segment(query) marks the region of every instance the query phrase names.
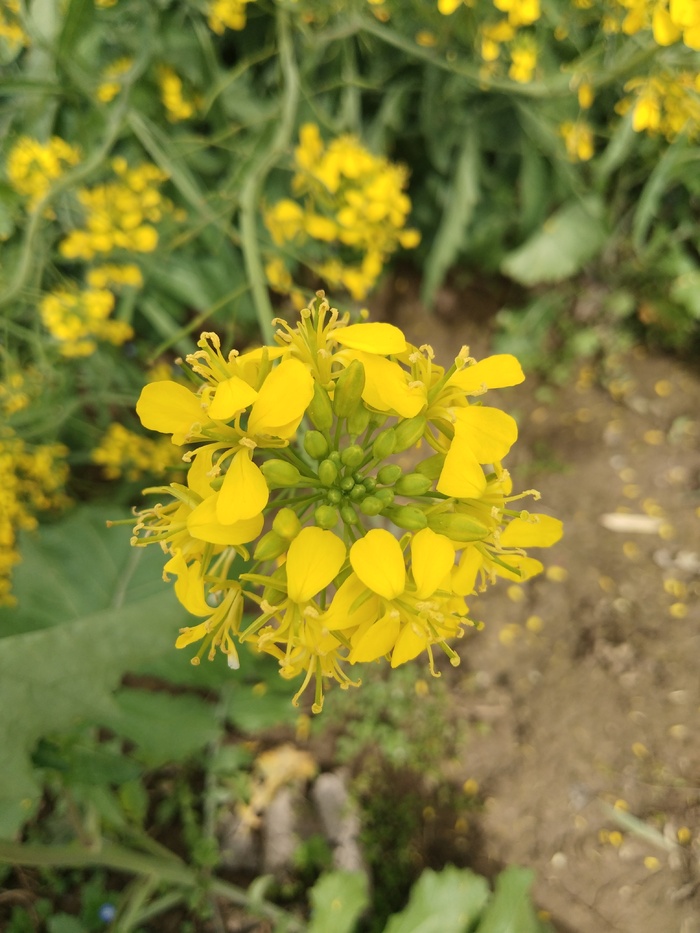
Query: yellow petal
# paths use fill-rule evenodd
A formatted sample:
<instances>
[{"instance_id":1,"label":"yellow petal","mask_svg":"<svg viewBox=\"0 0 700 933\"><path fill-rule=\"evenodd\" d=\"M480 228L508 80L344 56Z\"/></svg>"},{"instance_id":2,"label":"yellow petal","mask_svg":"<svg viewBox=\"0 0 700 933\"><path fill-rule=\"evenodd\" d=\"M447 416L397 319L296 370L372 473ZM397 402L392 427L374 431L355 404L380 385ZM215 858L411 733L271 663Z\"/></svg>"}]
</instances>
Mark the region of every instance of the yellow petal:
<instances>
[{"instance_id":1,"label":"yellow petal","mask_svg":"<svg viewBox=\"0 0 700 933\"><path fill-rule=\"evenodd\" d=\"M520 583L542 572L544 568L541 562L533 558L519 555L509 554L503 556L504 562L520 572L519 574L512 572L501 565L491 562L491 569L499 576Z\"/></svg>"},{"instance_id":2,"label":"yellow petal","mask_svg":"<svg viewBox=\"0 0 700 933\"><path fill-rule=\"evenodd\" d=\"M191 512L187 521L187 527L191 536L199 540L215 544L230 546L242 545L254 540L261 533L264 522L264 517L261 512L251 517L223 525L217 517L217 501L221 493L214 493L207 498Z\"/></svg>"},{"instance_id":3,"label":"yellow petal","mask_svg":"<svg viewBox=\"0 0 700 933\"><path fill-rule=\"evenodd\" d=\"M519 518L513 519L501 534L500 543L505 547L549 547L558 542L563 534L563 524L560 520L544 514L530 515L530 520L526 521Z\"/></svg>"},{"instance_id":4,"label":"yellow petal","mask_svg":"<svg viewBox=\"0 0 700 933\"><path fill-rule=\"evenodd\" d=\"M313 378L307 367L298 359L289 359L284 361L271 371L265 380L253 405L248 423L247 433L254 435L269 435L286 438L293 434L313 396Z\"/></svg>"},{"instance_id":5,"label":"yellow petal","mask_svg":"<svg viewBox=\"0 0 700 933\"><path fill-rule=\"evenodd\" d=\"M175 647L179 649L187 646L202 639L210 630L208 620L192 627L188 627L180 634L175 643Z\"/></svg>"},{"instance_id":6,"label":"yellow petal","mask_svg":"<svg viewBox=\"0 0 700 933\"><path fill-rule=\"evenodd\" d=\"M305 602L316 595L335 579L346 559L346 549L343 541L332 532L314 526L303 528L290 544L286 559L287 589L289 598L295 602Z\"/></svg>"},{"instance_id":7,"label":"yellow petal","mask_svg":"<svg viewBox=\"0 0 700 933\"><path fill-rule=\"evenodd\" d=\"M213 478L210 474L213 466L213 454L222 446L218 444L210 444L198 448L192 457L187 475L187 486L203 498L209 497L212 493L211 484Z\"/></svg>"},{"instance_id":8,"label":"yellow petal","mask_svg":"<svg viewBox=\"0 0 700 933\"><path fill-rule=\"evenodd\" d=\"M509 354L496 354L458 371L450 379L448 384L457 386L467 393L480 392L483 388L492 389L514 386L523 382L525 378L519 361L513 356Z\"/></svg>"},{"instance_id":9,"label":"yellow petal","mask_svg":"<svg viewBox=\"0 0 700 933\"><path fill-rule=\"evenodd\" d=\"M402 629L397 639L391 658L391 667L394 668L418 656L427 646L428 640L425 634L416 632L413 625L407 624Z\"/></svg>"},{"instance_id":10,"label":"yellow petal","mask_svg":"<svg viewBox=\"0 0 700 933\"><path fill-rule=\"evenodd\" d=\"M389 323L372 322L356 324L334 331L333 335L342 346L352 349L378 354L384 356L401 353L405 351L407 347L405 336L399 328Z\"/></svg>"},{"instance_id":11,"label":"yellow petal","mask_svg":"<svg viewBox=\"0 0 700 933\"><path fill-rule=\"evenodd\" d=\"M486 480L483 470L473 452L469 441L464 435L457 432L452 441L440 474L436 488L440 492L446 495L461 498L478 498L486 488Z\"/></svg>"},{"instance_id":12,"label":"yellow petal","mask_svg":"<svg viewBox=\"0 0 700 933\"><path fill-rule=\"evenodd\" d=\"M462 434L468 439L469 445L478 462L482 464L495 462L503 459L517 439L518 433L517 423L509 414L495 408L471 405L453 411L456 419L455 435Z\"/></svg>"},{"instance_id":13,"label":"yellow petal","mask_svg":"<svg viewBox=\"0 0 700 933\"><path fill-rule=\"evenodd\" d=\"M324 615L322 621L323 628L329 631L339 630L361 626L376 620L379 610L379 602L375 594L370 591L354 572L344 582L337 591L328 610ZM352 607L359 601L359 605L353 611ZM368 597L361 601L363 596Z\"/></svg>"},{"instance_id":14,"label":"yellow petal","mask_svg":"<svg viewBox=\"0 0 700 933\"><path fill-rule=\"evenodd\" d=\"M372 408L385 412L393 412L405 418L411 418L418 414L427 403L427 391L424 385L409 386L409 375L397 362L378 356L360 351L352 351L347 358L362 361L365 371L365 384L362 394L363 400Z\"/></svg>"},{"instance_id":15,"label":"yellow petal","mask_svg":"<svg viewBox=\"0 0 700 933\"><path fill-rule=\"evenodd\" d=\"M248 448L242 448L235 455L224 478L216 506L216 515L219 522L228 525L257 515L262 512L269 499L269 490L261 470L251 459L252 453Z\"/></svg>"},{"instance_id":16,"label":"yellow petal","mask_svg":"<svg viewBox=\"0 0 700 933\"><path fill-rule=\"evenodd\" d=\"M352 663L373 661L389 653L395 644L399 633L400 621L398 612L390 611L366 630L354 645L347 659Z\"/></svg>"},{"instance_id":17,"label":"yellow petal","mask_svg":"<svg viewBox=\"0 0 700 933\"><path fill-rule=\"evenodd\" d=\"M671 18L668 11L656 3L652 19L652 28L655 41L662 46L669 46L676 42L681 36L681 31Z\"/></svg>"},{"instance_id":18,"label":"yellow petal","mask_svg":"<svg viewBox=\"0 0 700 933\"><path fill-rule=\"evenodd\" d=\"M253 403L258 398L258 393L242 379L235 375L218 384L212 401L208 410L208 414L211 419L228 421Z\"/></svg>"},{"instance_id":19,"label":"yellow petal","mask_svg":"<svg viewBox=\"0 0 700 933\"><path fill-rule=\"evenodd\" d=\"M184 443L184 438L189 432L193 424L206 419L199 399L190 389L171 381L165 380L147 384L142 390L136 406L136 411L144 427L163 433L175 435L173 443ZM176 436L183 440L175 440Z\"/></svg>"},{"instance_id":20,"label":"yellow petal","mask_svg":"<svg viewBox=\"0 0 700 933\"><path fill-rule=\"evenodd\" d=\"M454 592L460 596L465 596L471 594L474 590L478 572L483 563L483 559L482 555L476 547L466 547L463 551L459 564L452 575L452 588Z\"/></svg>"},{"instance_id":21,"label":"yellow petal","mask_svg":"<svg viewBox=\"0 0 700 933\"><path fill-rule=\"evenodd\" d=\"M411 548L412 572L417 587L416 596L420 599L424 599L433 594L443 582L453 566L455 557L454 547L448 538L433 531L429 528L424 528L415 534L411 540Z\"/></svg>"},{"instance_id":22,"label":"yellow petal","mask_svg":"<svg viewBox=\"0 0 700 933\"><path fill-rule=\"evenodd\" d=\"M387 599L393 599L401 594L405 587L405 563L404 556L398 541L390 532L384 529L372 529L362 538L353 544L350 553L350 558L353 569L362 582L371 590Z\"/></svg>"},{"instance_id":23,"label":"yellow petal","mask_svg":"<svg viewBox=\"0 0 700 933\"><path fill-rule=\"evenodd\" d=\"M194 561L189 567L179 549L166 564L164 568L164 573L171 573L177 576L174 587L177 598L187 611L196 616L211 615L213 610L207 603L204 594L204 582L201 575L201 561Z\"/></svg>"}]
</instances>

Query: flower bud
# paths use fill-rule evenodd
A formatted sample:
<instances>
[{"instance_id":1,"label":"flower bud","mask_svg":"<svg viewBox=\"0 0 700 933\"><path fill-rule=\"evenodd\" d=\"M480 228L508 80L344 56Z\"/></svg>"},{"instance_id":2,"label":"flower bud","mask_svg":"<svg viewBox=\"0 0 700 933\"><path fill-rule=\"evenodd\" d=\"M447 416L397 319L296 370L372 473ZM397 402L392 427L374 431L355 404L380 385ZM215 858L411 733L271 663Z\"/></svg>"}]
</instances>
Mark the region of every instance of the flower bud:
<instances>
[{"instance_id":1,"label":"flower bud","mask_svg":"<svg viewBox=\"0 0 700 933\"><path fill-rule=\"evenodd\" d=\"M419 531L428 526L428 519L424 512L413 506L392 506L385 510L386 516L395 524L399 527L411 531Z\"/></svg>"},{"instance_id":2,"label":"flower bud","mask_svg":"<svg viewBox=\"0 0 700 933\"><path fill-rule=\"evenodd\" d=\"M464 514L444 512L433 514L429 517L428 524L431 529L437 533L442 534L454 541L465 542L481 540L486 538L490 530L480 522Z\"/></svg>"},{"instance_id":3,"label":"flower bud","mask_svg":"<svg viewBox=\"0 0 700 933\"><path fill-rule=\"evenodd\" d=\"M355 525L359 523L359 519L355 510L349 503L347 503L341 507L340 512L341 517L344 522L349 525Z\"/></svg>"},{"instance_id":4,"label":"flower bud","mask_svg":"<svg viewBox=\"0 0 700 933\"><path fill-rule=\"evenodd\" d=\"M339 505L343 498L343 493L337 487L332 487L327 490L326 495L327 502L333 505Z\"/></svg>"},{"instance_id":5,"label":"flower bud","mask_svg":"<svg viewBox=\"0 0 700 933\"><path fill-rule=\"evenodd\" d=\"M376 488L377 483L374 477L369 476L362 478L356 476L356 480L362 483L369 494L373 493Z\"/></svg>"},{"instance_id":6,"label":"flower bud","mask_svg":"<svg viewBox=\"0 0 700 933\"><path fill-rule=\"evenodd\" d=\"M275 605L284 600L286 589L286 570L283 566L276 569L271 576L270 581L263 590L261 597L272 605Z\"/></svg>"},{"instance_id":7,"label":"flower bud","mask_svg":"<svg viewBox=\"0 0 700 933\"><path fill-rule=\"evenodd\" d=\"M397 482L402 475L402 471L401 467L395 464L388 464L380 469L377 474L377 481L382 485L392 485Z\"/></svg>"},{"instance_id":8,"label":"flower bud","mask_svg":"<svg viewBox=\"0 0 700 933\"><path fill-rule=\"evenodd\" d=\"M412 418L402 421L397 424L395 428L396 440L395 452L400 452L408 449L416 444L424 434L427 421L425 415L418 415Z\"/></svg>"},{"instance_id":9,"label":"flower bud","mask_svg":"<svg viewBox=\"0 0 700 933\"><path fill-rule=\"evenodd\" d=\"M361 402L361 397L365 382L365 373L363 364L354 359L350 364L340 375L336 383L332 406L335 413L339 418L348 417Z\"/></svg>"},{"instance_id":10,"label":"flower bud","mask_svg":"<svg viewBox=\"0 0 700 933\"><path fill-rule=\"evenodd\" d=\"M293 540L300 531L302 526L300 521L294 510L288 507L284 507L279 510L274 519L272 525L273 530L279 535L289 541Z\"/></svg>"},{"instance_id":11,"label":"flower bud","mask_svg":"<svg viewBox=\"0 0 700 933\"><path fill-rule=\"evenodd\" d=\"M341 464L341 456L339 450L333 450L329 453L328 457L332 462L336 464L339 468Z\"/></svg>"},{"instance_id":12,"label":"flower bud","mask_svg":"<svg viewBox=\"0 0 700 933\"><path fill-rule=\"evenodd\" d=\"M332 486L335 482L338 476L338 469L335 463L330 459L326 459L321 462L318 469L318 475L322 484L326 486Z\"/></svg>"},{"instance_id":13,"label":"flower bud","mask_svg":"<svg viewBox=\"0 0 700 933\"><path fill-rule=\"evenodd\" d=\"M424 495L432 486L432 480L428 477L422 475L418 473L410 473L404 475L396 482L395 491L399 495L412 497Z\"/></svg>"},{"instance_id":14,"label":"flower bud","mask_svg":"<svg viewBox=\"0 0 700 933\"><path fill-rule=\"evenodd\" d=\"M330 505L319 505L314 512L314 522L320 527L326 530L331 530L336 526L340 517L338 509Z\"/></svg>"},{"instance_id":15,"label":"flower bud","mask_svg":"<svg viewBox=\"0 0 700 933\"><path fill-rule=\"evenodd\" d=\"M445 454L436 454L420 462L416 467L416 472L429 478L434 481L439 477L443 467L445 459Z\"/></svg>"},{"instance_id":16,"label":"flower bud","mask_svg":"<svg viewBox=\"0 0 700 933\"><path fill-rule=\"evenodd\" d=\"M348 447L341 452L341 461L343 465L353 470L360 466L365 456L364 450L359 445L353 445Z\"/></svg>"},{"instance_id":17,"label":"flower bud","mask_svg":"<svg viewBox=\"0 0 700 933\"><path fill-rule=\"evenodd\" d=\"M268 483L275 486L293 486L298 484L301 478L301 474L297 467L281 459L272 459L264 462L261 467L261 470Z\"/></svg>"},{"instance_id":18,"label":"flower bud","mask_svg":"<svg viewBox=\"0 0 700 933\"><path fill-rule=\"evenodd\" d=\"M371 413L365 405L357 405L348 417L347 422L347 430L349 435L355 437L365 432L369 424Z\"/></svg>"},{"instance_id":19,"label":"flower bud","mask_svg":"<svg viewBox=\"0 0 700 933\"><path fill-rule=\"evenodd\" d=\"M304 448L307 454L315 460L320 461L327 457L329 450L328 443L323 435L317 429L306 433L303 442Z\"/></svg>"},{"instance_id":20,"label":"flower bud","mask_svg":"<svg viewBox=\"0 0 700 933\"><path fill-rule=\"evenodd\" d=\"M385 507L385 503L379 498L375 496L367 496L360 504L360 511L367 516L375 516L380 514Z\"/></svg>"},{"instance_id":21,"label":"flower bud","mask_svg":"<svg viewBox=\"0 0 700 933\"><path fill-rule=\"evenodd\" d=\"M372 454L375 459L380 461L385 459L393 453L396 447L396 432L394 427L383 430L377 437L372 446Z\"/></svg>"},{"instance_id":22,"label":"flower bud","mask_svg":"<svg viewBox=\"0 0 700 933\"><path fill-rule=\"evenodd\" d=\"M395 495L392 489L388 488L383 488L375 491L374 496L384 503L385 506L390 505L394 500Z\"/></svg>"},{"instance_id":23,"label":"flower bud","mask_svg":"<svg viewBox=\"0 0 700 933\"><path fill-rule=\"evenodd\" d=\"M358 502L364 499L366 495L366 490L363 484L354 483L355 484L349 493L349 497L351 501Z\"/></svg>"},{"instance_id":24,"label":"flower bud","mask_svg":"<svg viewBox=\"0 0 700 933\"><path fill-rule=\"evenodd\" d=\"M347 493L351 491L355 485L355 480L351 477L344 477L340 482L340 489Z\"/></svg>"},{"instance_id":25,"label":"flower bud","mask_svg":"<svg viewBox=\"0 0 700 933\"><path fill-rule=\"evenodd\" d=\"M255 548L253 556L257 560L263 561L276 559L288 549L289 545L289 541L280 535L276 531L272 530L261 537Z\"/></svg>"},{"instance_id":26,"label":"flower bud","mask_svg":"<svg viewBox=\"0 0 700 933\"><path fill-rule=\"evenodd\" d=\"M314 394L306 412L315 428L321 431L329 429L333 423L333 410L330 398L326 389L318 383L314 382Z\"/></svg>"}]
</instances>

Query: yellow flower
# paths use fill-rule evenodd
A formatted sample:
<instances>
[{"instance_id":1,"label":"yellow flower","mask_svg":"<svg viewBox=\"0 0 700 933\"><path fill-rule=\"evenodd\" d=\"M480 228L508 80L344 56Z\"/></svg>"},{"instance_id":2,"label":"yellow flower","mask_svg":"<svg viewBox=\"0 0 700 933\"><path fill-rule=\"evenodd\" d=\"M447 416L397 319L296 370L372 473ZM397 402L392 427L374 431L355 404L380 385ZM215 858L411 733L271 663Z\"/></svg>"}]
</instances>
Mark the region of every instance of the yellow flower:
<instances>
[{"instance_id":1,"label":"yellow flower","mask_svg":"<svg viewBox=\"0 0 700 933\"><path fill-rule=\"evenodd\" d=\"M253 0L209 0L208 9L208 26L217 34L222 35L227 28L239 31L244 29L246 24L246 5Z\"/></svg>"},{"instance_id":2,"label":"yellow flower","mask_svg":"<svg viewBox=\"0 0 700 933\"><path fill-rule=\"evenodd\" d=\"M568 122L561 123L560 132L564 139L567 153L570 161L589 161L595 153L593 132L589 124L583 121L577 121L576 123Z\"/></svg>"},{"instance_id":3,"label":"yellow flower","mask_svg":"<svg viewBox=\"0 0 700 933\"><path fill-rule=\"evenodd\" d=\"M68 357L88 356L96 350L98 341L105 340L118 347L133 337L133 330L127 322L110 318L115 302L113 293L105 289L89 288L81 290L75 285L67 287L57 289L46 295L41 301L40 310L43 324L58 343L61 354Z\"/></svg>"},{"instance_id":4,"label":"yellow flower","mask_svg":"<svg viewBox=\"0 0 700 933\"><path fill-rule=\"evenodd\" d=\"M23 136L18 140L9 153L6 169L9 183L19 193L29 197L29 206L32 210L48 191L52 183L64 173L67 167L77 165L80 160L80 151L59 137L52 137L45 145L32 137Z\"/></svg>"},{"instance_id":5,"label":"yellow flower","mask_svg":"<svg viewBox=\"0 0 700 933\"><path fill-rule=\"evenodd\" d=\"M195 114L195 107L194 102L185 98L183 91L183 82L173 69L165 65L160 65L157 71L161 97L169 121L177 122L189 119Z\"/></svg>"},{"instance_id":6,"label":"yellow flower","mask_svg":"<svg viewBox=\"0 0 700 933\"><path fill-rule=\"evenodd\" d=\"M101 76L102 80L97 89L96 96L99 101L103 103L107 103L111 101L120 93L122 86L122 78L131 68L133 64L133 58L123 57L114 62L102 71Z\"/></svg>"}]
</instances>

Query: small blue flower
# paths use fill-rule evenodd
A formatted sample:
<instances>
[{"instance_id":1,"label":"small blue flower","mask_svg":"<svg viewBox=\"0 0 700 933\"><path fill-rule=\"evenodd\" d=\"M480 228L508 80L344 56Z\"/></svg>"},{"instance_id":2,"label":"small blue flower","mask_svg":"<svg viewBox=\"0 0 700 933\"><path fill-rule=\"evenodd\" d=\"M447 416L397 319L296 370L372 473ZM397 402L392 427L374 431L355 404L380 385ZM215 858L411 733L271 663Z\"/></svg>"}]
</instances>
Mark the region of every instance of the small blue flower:
<instances>
[{"instance_id":1,"label":"small blue flower","mask_svg":"<svg viewBox=\"0 0 700 933\"><path fill-rule=\"evenodd\" d=\"M99 919L106 923L110 923L115 919L117 912L116 906L112 903L106 902L101 905L98 912Z\"/></svg>"}]
</instances>

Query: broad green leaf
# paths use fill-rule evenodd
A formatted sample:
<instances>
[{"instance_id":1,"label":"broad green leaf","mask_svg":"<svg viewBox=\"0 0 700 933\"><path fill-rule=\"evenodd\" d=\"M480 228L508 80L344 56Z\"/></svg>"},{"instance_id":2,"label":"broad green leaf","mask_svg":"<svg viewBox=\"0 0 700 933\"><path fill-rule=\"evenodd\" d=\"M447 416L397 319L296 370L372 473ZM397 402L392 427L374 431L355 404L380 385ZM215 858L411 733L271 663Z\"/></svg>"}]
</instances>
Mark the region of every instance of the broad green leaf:
<instances>
[{"instance_id":1,"label":"broad green leaf","mask_svg":"<svg viewBox=\"0 0 700 933\"><path fill-rule=\"evenodd\" d=\"M336 871L321 876L309 893L312 906L311 919L306 933L353 933L356 922L369 902L366 876L360 872L346 872Z\"/></svg>"},{"instance_id":2,"label":"broad green leaf","mask_svg":"<svg viewBox=\"0 0 700 933\"><path fill-rule=\"evenodd\" d=\"M448 866L440 872L425 870L412 889L408 905L402 912L391 917L384 933L467 933L480 915L489 897L489 890L486 880L466 869L458 869L453 866Z\"/></svg>"},{"instance_id":3,"label":"broad green leaf","mask_svg":"<svg viewBox=\"0 0 700 933\"><path fill-rule=\"evenodd\" d=\"M474 215L474 211L479 199L479 165L480 153L479 142L476 126L468 127L466 138L460 152L453 177L445 197L445 209L426 261L422 290L422 299L425 304L430 306L436 292L450 267L455 261L463 246L465 235Z\"/></svg>"},{"instance_id":4,"label":"broad green leaf","mask_svg":"<svg viewBox=\"0 0 700 933\"><path fill-rule=\"evenodd\" d=\"M538 919L530 897L530 891L534 876L532 871L517 867L509 867L497 877L494 896L484 913L483 917L474 933L546 933L550 928Z\"/></svg>"},{"instance_id":5,"label":"broad green leaf","mask_svg":"<svg viewBox=\"0 0 700 933\"><path fill-rule=\"evenodd\" d=\"M602 200L593 195L581 201L570 202L551 215L539 230L520 247L506 256L501 265L502 272L523 285L530 286L542 283L561 281L579 272L603 247L608 233L604 219L604 208Z\"/></svg>"}]
</instances>

